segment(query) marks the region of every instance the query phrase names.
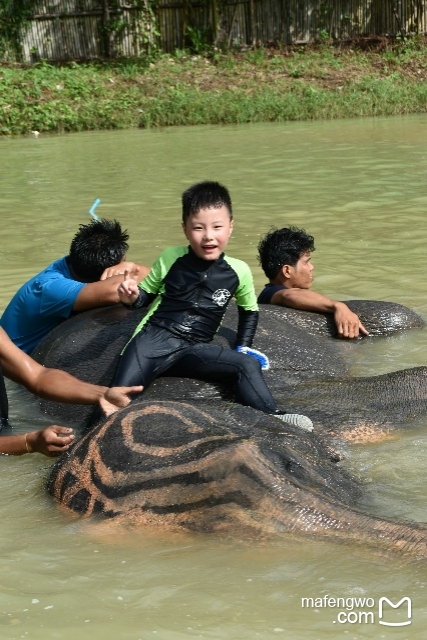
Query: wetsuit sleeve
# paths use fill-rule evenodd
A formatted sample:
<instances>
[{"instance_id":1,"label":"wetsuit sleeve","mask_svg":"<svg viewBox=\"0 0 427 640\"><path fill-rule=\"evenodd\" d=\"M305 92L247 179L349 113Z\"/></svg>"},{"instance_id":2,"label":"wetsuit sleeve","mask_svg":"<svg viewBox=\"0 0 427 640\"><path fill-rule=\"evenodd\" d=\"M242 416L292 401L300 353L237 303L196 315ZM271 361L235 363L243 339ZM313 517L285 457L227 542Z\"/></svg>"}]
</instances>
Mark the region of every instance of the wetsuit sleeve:
<instances>
[{"instance_id":1,"label":"wetsuit sleeve","mask_svg":"<svg viewBox=\"0 0 427 640\"><path fill-rule=\"evenodd\" d=\"M253 281L252 274L247 263L241 262L242 267L237 271L239 279L239 285L235 293L235 297L237 305L248 311L258 311L258 306Z\"/></svg>"},{"instance_id":2,"label":"wetsuit sleeve","mask_svg":"<svg viewBox=\"0 0 427 640\"><path fill-rule=\"evenodd\" d=\"M256 331L258 320L259 312L257 311L246 310L239 306L238 307L238 315L239 317L237 334L235 346L244 346L251 347Z\"/></svg>"},{"instance_id":3,"label":"wetsuit sleeve","mask_svg":"<svg viewBox=\"0 0 427 640\"><path fill-rule=\"evenodd\" d=\"M183 247L169 247L161 253L152 266L150 271L146 277L139 283L139 287L147 293L156 295L164 291L164 279L177 258L188 252L187 248Z\"/></svg>"},{"instance_id":4,"label":"wetsuit sleeve","mask_svg":"<svg viewBox=\"0 0 427 640\"><path fill-rule=\"evenodd\" d=\"M126 308L131 309L137 309L145 307L150 305L152 301L156 298L156 294L149 294L139 287L139 291L138 298L130 305L123 303Z\"/></svg>"},{"instance_id":5,"label":"wetsuit sleeve","mask_svg":"<svg viewBox=\"0 0 427 640\"><path fill-rule=\"evenodd\" d=\"M138 299L131 305L124 305L132 309L142 308L151 305L151 308L137 327L134 334L138 333L151 316L156 310L160 303L161 295L165 290L164 278L168 273L171 267L178 258L188 253L188 247L171 247L167 248L161 253L152 266L150 272L142 281L138 283L139 291Z\"/></svg>"},{"instance_id":6,"label":"wetsuit sleeve","mask_svg":"<svg viewBox=\"0 0 427 640\"><path fill-rule=\"evenodd\" d=\"M239 317L237 335L235 347L240 346L251 346L255 333L258 321L258 308L251 270L245 262L227 256L226 259L237 275L239 280L239 284L234 295L238 308Z\"/></svg>"},{"instance_id":7,"label":"wetsuit sleeve","mask_svg":"<svg viewBox=\"0 0 427 640\"><path fill-rule=\"evenodd\" d=\"M248 311L258 311L258 306L253 281L252 273L248 265L243 261L227 256L223 257L236 273L239 283L234 295L237 305Z\"/></svg>"},{"instance_id":8,"label":"wetsuit sleeve","mask_svg":"<svg viewBox=\"0 0 427 640\"><path fill-rule=\"evenodd\" d=\"M154 301L157 296L163 289L163 279L167 270L165 257L171 250L164 250L153 264L149 273L138 285L139 291L138 297L133 304L124 306L131 309L137 309L148 306Z\"/></svg>"}]
</instances>

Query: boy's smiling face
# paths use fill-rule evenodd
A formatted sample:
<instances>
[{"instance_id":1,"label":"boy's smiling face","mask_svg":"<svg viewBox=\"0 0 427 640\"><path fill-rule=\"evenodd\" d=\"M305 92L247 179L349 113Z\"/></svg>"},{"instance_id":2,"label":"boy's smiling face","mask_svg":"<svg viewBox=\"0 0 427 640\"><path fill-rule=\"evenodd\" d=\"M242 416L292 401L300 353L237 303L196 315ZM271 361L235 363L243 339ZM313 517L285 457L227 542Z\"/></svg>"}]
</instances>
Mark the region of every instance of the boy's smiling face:
<instances>
[{"instance_id":1,"label":"boy's smiling face","mask_svg":"<svg viewBox=\"0 0 427 640\"><path fill-rule=\"evenodd\" d=\"M197 256L205 260L215 260L222 254L226 247L233 228L233 220L230 219L230 215L227 207L223 206L219 208L205 208L201 209L195 214L189 216L186 222L183 226L184 233L191 247Z\"/></svg>"}]
</instances>

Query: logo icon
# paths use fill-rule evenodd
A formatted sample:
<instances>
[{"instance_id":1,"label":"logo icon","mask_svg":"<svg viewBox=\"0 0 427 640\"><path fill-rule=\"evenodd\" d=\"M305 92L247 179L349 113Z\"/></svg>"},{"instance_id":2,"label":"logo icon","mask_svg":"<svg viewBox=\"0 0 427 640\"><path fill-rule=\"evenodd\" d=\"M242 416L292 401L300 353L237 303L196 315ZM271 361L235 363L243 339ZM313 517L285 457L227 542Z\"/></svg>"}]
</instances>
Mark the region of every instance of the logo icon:
<instances>
[{"instance_id":1,"label":"logo icon","mask_svg":"<svg viewBox=\"0 0 427 640\"><path fill-rule=\"evenodd\" d=\"M227 302L231 296L231 294L228 290L224 289L217 289L212 295L212 300L219 306L224 306Z\"/></svg>"},{"instance_id":2,"label":"logo icon","mask_svg":"<svg viewBox=\"0 0 427 640\"><path fill-rule=\"evenodd\" d=\"M409 625L411 624L412 606L411 599L408 597L403 597L397 604L393 604L389 599L385 597L381 597L379 600L379 624L387 626L399 627ZM408 621L393 623L389 622L382 621L383 613L383 603L386 602L394 609L398 608L402 603L407 602L407 612Z\"/></svg>"}]
</instances>

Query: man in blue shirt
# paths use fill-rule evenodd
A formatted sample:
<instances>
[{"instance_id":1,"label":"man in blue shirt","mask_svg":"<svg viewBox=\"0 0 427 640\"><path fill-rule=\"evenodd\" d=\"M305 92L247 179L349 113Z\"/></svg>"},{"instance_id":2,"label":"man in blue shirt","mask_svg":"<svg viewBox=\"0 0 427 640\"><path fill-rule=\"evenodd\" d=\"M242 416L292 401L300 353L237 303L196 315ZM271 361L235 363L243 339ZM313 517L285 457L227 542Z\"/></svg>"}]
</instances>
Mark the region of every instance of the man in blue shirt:
<instances>
[{"instance_id":1,"label":"man in blue shirt","mask_svg":"<svg viewBox=\"0 0 427 640\"><path fill-rule=\"evenodd\" d=\"M304 230L293 227L279 229L272 229L258 244L259 261L269 281L258 297L258 303L279 305L301 310L323 313L333 313L339 338L356 338L360 334L368 336L368 332L355 314L342 302L336 301L318 293L309 290L313 281L313 266L311 262L311 253L315 250L313 237L307 234Z\"/></svg>"},{"instance_id":2,"label":"man in blue shirt","mask_svg":"<svg viewBox=\"0 0 427 640\"><path fill-rule=\"evenodd\" d=\"M122 232L120 224L116 221L92 220L88 225L81 225L78 232L72 241L69 255L56 261L21 287L9 303L0 320L0 325L16 345L26 353L30 353L46 334L61 322L75 313L98 307L115 304L119 301L117 288L126 269L136 279L142 279L150 270L146 267L125 261L125 255L128 248L128 235L126 231Z\"/></svg>"}]
</instances>

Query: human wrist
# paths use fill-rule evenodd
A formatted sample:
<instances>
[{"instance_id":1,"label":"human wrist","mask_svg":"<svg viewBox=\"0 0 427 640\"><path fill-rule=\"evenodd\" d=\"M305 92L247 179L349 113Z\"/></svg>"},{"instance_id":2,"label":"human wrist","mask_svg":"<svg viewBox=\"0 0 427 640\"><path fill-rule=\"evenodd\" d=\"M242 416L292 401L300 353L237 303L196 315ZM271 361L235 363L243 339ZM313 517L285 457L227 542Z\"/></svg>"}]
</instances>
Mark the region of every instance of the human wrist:
<instances>
[{"instance_id":1,"label":"human wrist","mask_svg":"<svg viewBox=\"0 0 427 640\"><path fill-rule=\"evenodd\" d=\"M109 387L103 386L98 386L97 389L98 389L97 394L97 398L96 403L100 405L101 405L101 401L105 398L108 393L109 389Z\"/></svg>"},{"instance_id":2,"label":"human wrist","mask_svg":"<svg viewBox=\"0 0 427 640\"><path fill-rule=\"evenodd\" d=\"M340 301L331 301L333 302L333 306L334 312L342 310L347 307L346 306L345 303L344 303Z\"/></svg>"},{"instance_id":3,"label":"human wrist","mask_svg":"<svg viewBox=\"0 0 427 640\"><path fill-rule=\"evenodd\" d=\"M131 309L137 309L143 306L143 294L142 290L138 286L138 293L131 294L126 296L127 300L125 302L119 294L120 299L122 303L126 308Z\"/></svg>"},{"instance_id":4,"label":"human wrist","mask_svg":"<svg viewBox=\"0 0 427 640\"><path fill-rule=\"evenodd\" d=\"M37 444L39 436L41 432L37 431L38 432L30 432L25 434L25 438L24 443L25 449L24 453L33 453L38 451L38 447Z\"/></svg>"}]
</instances>

